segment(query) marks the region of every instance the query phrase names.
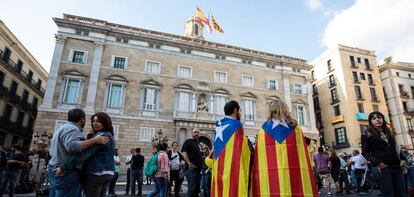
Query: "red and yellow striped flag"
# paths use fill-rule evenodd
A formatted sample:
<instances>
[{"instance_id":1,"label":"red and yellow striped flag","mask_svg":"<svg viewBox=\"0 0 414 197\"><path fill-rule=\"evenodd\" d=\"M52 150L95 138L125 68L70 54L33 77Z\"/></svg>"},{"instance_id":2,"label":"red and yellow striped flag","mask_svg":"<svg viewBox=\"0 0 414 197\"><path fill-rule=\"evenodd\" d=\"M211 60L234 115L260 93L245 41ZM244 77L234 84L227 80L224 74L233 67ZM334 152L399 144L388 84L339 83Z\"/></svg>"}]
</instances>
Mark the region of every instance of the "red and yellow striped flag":
<instances>
[{"instance_id":1,"label":"red and yellow striped flag","mask_svg":"<svg viewBox=\"0 0 414 197\"><path fill-rule=\"evenodd\" d=\"M197 17L198 20L202 23L203 23L208 26L210 34L212 31L212 29L210 23L209 24L209 19L206 17L204 15L201 9L197 7L196 13Z\"/></svg>"},{"instance_id":2,"label":"red and yellow striped flag","mask_svg":"<svg viewBox=\"0 0 414 197\"><path fill-rule=\"evenodd\" d=\"M211 15L211 20L213 24L213 26L216 32L223 34L224 32L224 31L216 21L214 17Z\"/></svg>"},{"instance_id":3,"label":"red and yellow striped flag","mask_svg":"<svg viewBox=\"0 0 414 197\"><path fill-rule=\"evenodd\" d=\"M253 178L252 182L253 196L318 196L318 191L316 187L315 180L307 148L303 137L302 130L299 126L295 127L286 123L275 120L265 122L258 133L253 166Z\"/></svg>"},{"instance_id":4,"label":"red and yellow striped flag","mask_svg":"<svg viewBox=\"0 0 414 197\"><path fill-rule=\"evenodd\" d=\"M251 148L245 135L240 121L229 117L225 117L217 122L216 125L214 141L214 155L212 171L212 178L211 197L230 197L249 196L249 187L251 160Z\"/></svg>"}]
</instances>

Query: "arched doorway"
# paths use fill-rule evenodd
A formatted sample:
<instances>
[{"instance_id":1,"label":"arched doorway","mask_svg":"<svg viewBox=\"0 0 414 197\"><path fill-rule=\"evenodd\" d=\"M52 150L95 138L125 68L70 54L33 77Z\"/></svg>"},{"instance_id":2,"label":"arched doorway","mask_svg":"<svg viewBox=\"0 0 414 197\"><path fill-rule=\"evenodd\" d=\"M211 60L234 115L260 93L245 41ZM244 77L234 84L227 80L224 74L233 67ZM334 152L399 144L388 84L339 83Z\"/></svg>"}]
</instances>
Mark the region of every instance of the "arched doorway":
<instances>
[{"instance_id":1,"label":"arched doorway","mask_svg":"<svg viewBox=\"0 0 414 197\"><path fill-rule=\"evenodd\" d=\"M209 136L205 135L201 135L199 139L199 142L204 144L208 146L210 150L212 148L213 142L211 138Z\"/></svg>"}]
</instances>

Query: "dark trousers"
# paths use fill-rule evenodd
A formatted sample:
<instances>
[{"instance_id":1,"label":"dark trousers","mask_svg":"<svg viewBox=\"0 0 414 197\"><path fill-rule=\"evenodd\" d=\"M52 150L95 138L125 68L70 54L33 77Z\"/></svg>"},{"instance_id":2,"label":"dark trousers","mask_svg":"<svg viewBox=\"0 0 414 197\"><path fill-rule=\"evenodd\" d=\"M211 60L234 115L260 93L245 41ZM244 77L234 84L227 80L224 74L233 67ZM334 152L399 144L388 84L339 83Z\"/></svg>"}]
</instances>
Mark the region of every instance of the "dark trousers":
<instances>
[{"instance_id":1,"label":"dark trousers","mask_svg":"<svg viewBox=\"0 0 414 197\"><path fill-rule=\"evenodd\" d=\"M169 184L169 186L168 188L170 189L172 185L172 182L174 182L174 191L175 197L179 197L179 195L182 183L184 179L185 178L180 178L179 175L179 170L170 170L170 176L171 180Z\"/></svg>"},{"instance_id":2,"label":"dark trousers","mask_svg":"<svg viewBox=\"0 0 414 197\"><path fill-rule=\"evenodd\" d=\"M15 189L16 179L18 172L9 172L5 171L2 178L1 182L0 191L0 195L2 195L6 188L8 182L9 184L9 197L13 197L14 191Z\"/></svg>"},{"instance_id":3,"label":"dark trousers","mask_svg":"<svg viewBox=\"0 0 414 197\"><path fill-rule=\"evenodd\" d=\"M202 182L201 180L204 196L205 197L210 197L211 180L211 172L210 172L206 174L203 174L202 177Z\"/></svg>"},{"instance_id":4,"label":"dark trousers","mask_svg":"<svg viewBox=\"0 0 414 197\"><path fill-rule=\"evenodd\" d=\"M142 195L142 190L143 174L143 170L141 169L137 170L131 170L131 179L130 177L131 185L131 194L134 195L135 195L136 188L135 187L136 183L138 183L138 195Z\"/></svg>"},{"instance_id":5,"label":"dark trousers","mask_svg":"<svg viewBox=\"0 0 414 197\"><path fill-rule=\"evenodd\" d=\"M404 177L401 169L396 167L397 168L392 168L388 167L379 171L379 170L375 167L371 169L374 171L373 174L378 177L376 178L379 180L379 184L382 194L382 196L393 197L406 197L406 190L404 181Z\"/></svg>"},{"instance_id":6,"label":"dark trousers","mask_svg":"<svg viewBox=\"0 0 414 197\"><path fill-rule=\"evenodd\" d=\"M130 189L130 183L131 169L129 168L127 168L127 180L125 193L128 194Z\"/></svg>"},{"instance_id":7,"label":"dark trousers","mask_svg":"<svg viewBox=\"0 0 414 197\"><path fill-rule=\"evenodd\" d=\"M340 190L341 192L345 189L345 190L347 193L350 192L350 184L348 178L348 174L346 170L345 169L341 169L340 171L340 175L339 180ZM344 187L345 185L345 188Z\"/></svg>"},{"instance_id":8,"label":"dark trousers","mask_svg":"<svg viewBox=\"0 0 414 197\"><path fill-rule=\"evenodd\" d=\"M89 197L104 197L106 194L107 188L114 176L112 175L102 175L98 176L98 175L89 174L86 178L85 187L86 196Z\"/></svg>"},{"instance_id":9,"label":"dark trousers","mask_svg":"<svg viewBox=\"0 0 414 197\"><path fill-rule=\"evenodd\" d=\"M118 181L119 173L120 172L114 172L114 176L109 185L108 192L108 194L115 194L115 190L114 190L116 185L117 179Z\"/></svg>"},{"instance_id":10,"label":"dark trousers","mask_svg":"<svg viewBox=\"0 0 414 197\"><path fill-rule=\"evenodd\" d=\"M198 197L200 192L200 187L201 175L199 170L197 169L188 169L185 173L186 179L187 177L188 186L188 190L186 196L187 197Z\"/></svg>"}]
</instances>

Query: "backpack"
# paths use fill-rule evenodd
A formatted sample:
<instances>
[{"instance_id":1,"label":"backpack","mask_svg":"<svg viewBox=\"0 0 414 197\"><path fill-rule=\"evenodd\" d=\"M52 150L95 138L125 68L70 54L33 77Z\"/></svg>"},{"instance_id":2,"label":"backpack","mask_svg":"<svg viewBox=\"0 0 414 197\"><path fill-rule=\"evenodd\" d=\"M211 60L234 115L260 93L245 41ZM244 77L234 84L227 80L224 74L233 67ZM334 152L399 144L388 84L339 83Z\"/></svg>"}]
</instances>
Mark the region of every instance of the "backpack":
<instances>
[{"instance_id":1,"label":"backpack","mask_svg":"<svg viewBox=\"0 0 414 197\"><path fill-rule=\"evenodd\" d=\"M151 158L147 163L144 170L144 174L147 176L154 176L158 170L158 165L157 167L158 159L158 153L154 154L153 154Z\"/></svg>"}]
</instances>

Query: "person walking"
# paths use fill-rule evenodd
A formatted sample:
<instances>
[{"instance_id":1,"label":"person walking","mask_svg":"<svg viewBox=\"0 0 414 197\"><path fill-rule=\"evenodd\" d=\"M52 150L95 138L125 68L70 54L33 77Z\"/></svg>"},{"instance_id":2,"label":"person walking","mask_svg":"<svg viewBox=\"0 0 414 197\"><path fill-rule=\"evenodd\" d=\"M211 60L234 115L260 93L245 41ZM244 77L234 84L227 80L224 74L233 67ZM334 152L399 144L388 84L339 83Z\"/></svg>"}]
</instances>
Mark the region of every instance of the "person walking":
<instances>
[{"instance_id":1,"label":"person walking","mask_svg":"<svg viewBox=\"0 0 414 197\"><path fill-rule=\"evenodd\" d=\"M140 148L136 148L135 150L135 154L136 155L132 156L131 163L131 179L130 177L131 185L131 194L135 196L136 188L135 186L137 182L138 188L138 194L136 195L140 196L142 195L142 191L143 173L143 169L145 160L144 156L141 155L141 150Z\"/></svg>"},{"instance_id":2,"label":"person walking","mask_svg":"<svg viewBox=\"0 0 414 197\"><path fill-rule=\"evenodd\" d=\"M154 190L149 193L147 197L152 197L157 195L158 193L160 197L166 197L167 191L168 182L170 181L170 162L168 156L166 152L168 148L168 147L167 143L163 142L164 143L158 144L159 148L157 164L158 169L154 177L155 182L155 186Z\"/></svg>"},{"instance_id":3,"label":"person walking","mask_svg":"<svg viewBox=\"0 0 414 197\"><path fill-rule=\"evenodd\" d=\"M346 167L347 169L347 163L344 159L345 156L342 153L339 158L340 160L340 175L339 180L340 194L342 194L345 188L346 194L351 194L350 190L350 186L348 178L348 173Z\"/></svg>"},{"instance_id":4,"label":"person walking","mask_svg":"<svg viewBox=\"0 0 414 197\"><path fill-rule=\"evenodd\" d=\"M0 195L1 195L5 192L7 184L9 184L9 188L8 191L9 197L13 197L14 191L15 191L16 179L19 173L22 166L28 165L28 158L24 155L22 151L22 147L19 145L12 145L11 151L12 149L12 151L7 159L7 164L2 177L0 188Z\"/></svg>"},{"instance_id":5,"label":"person walking","mask_svg":"<svg viewBox=\"0 0 414 197\"><path fill-rule=\"evenodd\" d=\"M130 187L131 181L130 183L131 173L131 165L132 157L136 154L135 149L131 149L130 151L131 155L128 155L126 158L125 163L127 167L127 181L126 185L125 194L123 195L128 195L129 193Z\"/></svg>"},{"instance_id":6,"label":"person walking","mask_svg":"<svg viewBox=\"0 0 414 197\"><path fill-rule=\"evenodd\" d=\"M184 159L182 155L178 150L178 144L177 142L173 142L172 145L172 149L168 151L167 155L168 155L171 165L170 172L170 176L171 180L169 186L170 189L173 182L174 184L174 191L175 197L179 197L179 193L181 188L181 185L183 181L184 180L180 178L179 174L182 162L184 162Z\"/></svg>"},{"instance_id":7,"label":"person walking","mask_svg":"<svg viewBox=\"0 0 414 197\"><path fill-rule=\"evenodd\" d=\"M107 137L99 136L86 140L84 135L82 132L86 122L85 113L82 109L75 109L77 108L68 111L68 122L60 127L57 131L55 131L51 140L50 151L51 158L48 165L48 176L51 187L50 190L49 197L54 197L71 196L78 197L75 193L79 186L79 181L80 171L75 169L66 171L64 175L57 177L55 176L56 168L65 161L67 161L70 157L95 144L105 144L109 141Z\"/></svg>"},{"instance_id":8,"label":"person walking","mask_svg":"<svg viewBox=\"0 0 414 197\"><path fill-rule=\"evenodd\" d=\"M376 176L379 181L379 186L383 196L392 197L406 197L407 194L404 182L403 172L400 166L400 159L396 149L395 136L388 127L382 113L378 112L371 112L368 117L369 126L367 131L361 134L362 155L370 162L373 167L372 169L374 176Z\"/></svg>"},{"instance_id":9,"label":"person walking","mask_svg":"<svg viewBox=\"0 0 414 197\"><path fill-rule=\"evenodd\" d=\"M204 197L210 197L211 183L211 168L207 166L208 165L204 162L203 162L203 163L202 172L201 170L202 175L201 186L203 190ZM210 156L210 150L208 146L204 145L202 149L203 157L203 161L206 161L204 159Z\"/></svg>"},{"instance_id":10,"label":"person walking","mask_svg":"<svg viewBox=\"0 0 414 197\"><path fill-rule=\"evenodd\" d=\"M115 150L115 140L113 136L113 128L111 119L105 112L98 112L91 117L91 123L94 134L94 137L99 136L104 136L109 139L108 143L103 145L99 144L94 145L86 149L80 153L73 156L59 166L56 170L56 176L62 176L68 171L75 169L79 169L82 165L82 172L85 177L84 189L87 197L102 197L106 195L107 188L115 173L114 148Z\"/></svg>"},{"instance_id":11,"label":"person walking","mask_svg":"<svg viewBox=\"0 0 414 197\"><path fill-rule=\"evenodd\" d=\"M316 170L323 184L323 186L326 190L328 195L332 195L331 190L331 185L333 181L332 179L331 172L332 164L331 163L330 158L324 151L323 147L319 147L318 149L318 153L314 155L314 159L316 168Z\"/></svg>"},{"instance_id":12,"label":"person walking","mask_svg":"<svg viewBox=\"0 0 414 197\"><path fill-rule=\"evenodd\" d=\"M121 163L120 159L118 155L118 149L115 149L114 156L114 173L114 177L111 181L109 185L108 192L109 195L115 195L115 189L116 183L118 179L120 171L120 167Z\"/></svg>"},{"instance_id":13,"label":"person walking","mask_svg":"<svg viewBox=\"0 0 414 197\"><path fill-rule=\"evenodd\" d=\"M185 175L187 179L188 184L188 188L187 192L186 197L193 197L198 196L200 192L200 188L201 174L200 174L202 167L202 155L199 144L200 130L196 128L194 128L192 132L192 138L186 140L183 145L181 150L182 154L187 166L187 171L186 169Z\"/></svg>"},{"instance_id":14,"label":"person walking","mask_svg":"<svg viewBox=\"0 0 414 197\"><path fill-rule=\"evenodd\" d=\"M340 185L340 180L339 182L340 176L341 162L334 149L333 151L332 149L330 159L332 165L331 170L331 176L335 184L336 190L336 195L341 195L342 193L342 188Z\"/></svg>"},{"instance_id":15,"label":"person walking","mask_svg":"<svg viewBox=\"0 0 414 197\"><path fill-rule=\"evenodd\" d=\"M363 175L368 166L368 163L366 159L360 154L358 150L353 150L352 156L348 162L351 167L351 178L352 184L354 188L358 192L364 192L365 188L361 186L362 178L363 180Z\"/></svg>"},{"instance_id":16,"label":"person walking","mask_svg":"<svg viewBox=\"0 0 414 197\"><path fill-rule=\"evenodd\" d=\"M258 132L257 142L255 146L253 166L253 179L252 184L253 192L253 196L318 196L318 193L307 147L301 128L292 116L286 103L280 100L274 100L269 103L267 121L263 123L262 127ZM330 161L328 155L326 160Z\"/></svg>"}]
</instances>

